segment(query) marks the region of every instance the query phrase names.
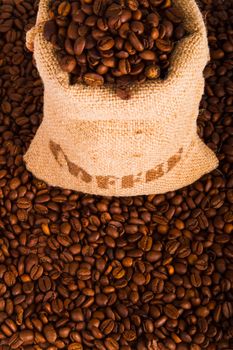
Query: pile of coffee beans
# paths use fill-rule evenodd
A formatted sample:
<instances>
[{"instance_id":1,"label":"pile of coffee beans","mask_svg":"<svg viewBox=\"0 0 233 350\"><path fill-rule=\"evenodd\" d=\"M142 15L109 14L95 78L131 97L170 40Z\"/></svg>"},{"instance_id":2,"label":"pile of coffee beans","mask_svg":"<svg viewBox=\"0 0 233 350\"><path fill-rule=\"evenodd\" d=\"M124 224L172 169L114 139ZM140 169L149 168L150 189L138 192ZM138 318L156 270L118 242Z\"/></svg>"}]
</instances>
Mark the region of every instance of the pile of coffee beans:
<instances>
[{"instance_id":1,"label":"pile of coffee beans","mask_svg":"<svg viewBox=\"0 0 233 350\"><path fill-rule=\"evenodd\" d=\"M90 196L68 190L49 187L26 170L22 157L34 136L42 118L43 88L30 54L25 47L25 33L35 21L37 5L33 0L0 0L0 209L0 350L181 350L233 350L233 124L232 120L233 104L233 0L203 0L199 2L208 27L211 52L211 61L205 71L206 87L200 110L198 129L205 142L217 153L220 161L219 169L204 177L192 185L177 191L165 194L122 198Z\"/></svg>"},{"instance_id":2,"label":"pile of coffee beans","mask_svg":"<svg viewBox=\"0 0 233 350\"><path fill-rule=\"evenodd\" d=\"M136 83L143 83L148 79L155 79L159 77L165 77L170 63L170 57L176 42L186 36L182 21L181 13L173 6L173 0L57 0L51 2L49 14L50 20L44 25L44 34L46 39L52 43L56 51L62 70L70 74L71 84L79 82L92 86L100 86L105 83L114 84L117 88L117 94L123 99L128 99L130 95L129 86Z\"/></svg>"}]
</instances>

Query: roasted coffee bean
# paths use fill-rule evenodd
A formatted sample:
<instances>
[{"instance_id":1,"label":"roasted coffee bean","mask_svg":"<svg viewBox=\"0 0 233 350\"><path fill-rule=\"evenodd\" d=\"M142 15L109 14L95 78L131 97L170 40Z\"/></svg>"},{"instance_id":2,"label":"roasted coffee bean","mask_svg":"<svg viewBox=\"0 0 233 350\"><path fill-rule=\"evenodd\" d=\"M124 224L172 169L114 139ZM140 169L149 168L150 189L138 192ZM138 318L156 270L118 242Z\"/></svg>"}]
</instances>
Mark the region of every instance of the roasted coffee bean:
<instances>
[{"instance_id":1,"label":"roasted coffee bean","mask_svg":"<svg viewBox=\"0 0 233 350\"><path fill-rule=\"evenodd\" d=\"M174 23L180 23L181 21L180 13L179 13L178 9L174 8L168 8L170 9L166 9L165 13L167 18L173 22Z\"/></svg>"},{"instance_id":2,"label":"roasted coffee bean","mask_svg":"<svg viewBox=\"0 0 233 350\"><path fill-rule=\"evenodd\" d=\"M68 73L71 73L76 68L76 64L77 64L75 59L73 58L75 57L70 56L67 56L63 57L60 61L60 63L62 70Z\"/></svg>"},{"instance_id":3,"label":"roasted coffee bean","mask_svg":"<svg viewBox=\"0 0 233 350\"><path fill-rule=\"evenodd\" d=\"M176 308L176 307L171 304L167 304L164 308L164 311L165 315L172 319L177 319L179 316L179 312Z\"/></svg>"},{"instance_id":4,"label":"roasted coffee bean","mask_svg":"<svg viewBox=\"0 0 233 350\"><path fill-rule=\"evenodd\" d=\"M76 40L78 37L79 33L79 29L78 24L73 21L72 20L67 29L67 36L69 39Z\"/></svg>"},{"instance_id":5,"label":"roasted coffee bean","mask_svg":"<svg viewBox=\"0 0 233 350\"><path fill-rule=\"evenodd\" d=\"M107 51L111 49L114 45L114 39L111 37L103 37L103 38L99 40L98 45L98 49L101 51Z\"/></svg>"},{"instance_id":6,"label":"roasted coffee bean","mask_svg":"<svg viewBox=\"0 0 233 350\"><path fill-rule=\"evenodd\" d=\"M68 350L83 350L83 347L81 343L72 343L68 346Z\"/></svg>"},{"instance_id":7,"label":"roasted coffee bean","mask_svg":"<svg viewBox=\"0 0 233 350\"><path fill-rule=\"evenodd\" d=\"M48 292L51 288L51 282L49 277L47 276L43 276L38 280L38 284L41 291L45 293L46 292Z\"/></svg>"},{"instance_id":8,"label":"roasted coffee bean","mask_svg":"<svg viewBox=\"0 0 233 350\"><path fill-rule=\"evenodd\" d=\"M14 273L10 271L6 271L4 274L3 278L5 283L8 287L12 287L16 282L16 278L14 274L12 274Z\"/></svg>"},{"instance_id":9,"label":"roasted coffee bean","mask_svg":"<svg viewBox=\"0 0 233 350\"><path fill-rule=\"evenodd\" d=\"M130 31L130 28L129 23L124 23L120 26L119 30L119 34L120 38L125 39L127 38ZM117 49L119 47L119 43L118 45ZM122 48L121 46L120 48ZM124 41L123 42L124 44Z\"/></svg>"},{"instance_id":10,"label":"roasted coffee bean","mask_svg":"<svg viewBox=\"0 0 233 350\"><path fill-rule=\"evenodd\" d=\"M126 330L125 332L124 330L123 337L126 341L131 342L135 340L137 336L135 331L131 330Z\"/></svg>"},{"instance_id":11,"label":"roasted coffee bean","mask_svg":"<svg viewBox=\"0 0 233 350\"><path fill-rule=\"evenodd\" d=\"M75 55L80 56L82 54L85 47L86 42L85 38L81 36L82 37L77 38L74 44L74 51Z\"/></svg>"},{"instance_id":12,"label":"roasted coffee bean","mask_svg":"<svg viewBox=\"0 0 233 350\"><path fill-rule=\"evenodd\" d=\"M159 66L154 65L150 65L148 66L147 66L145 70L145 74L148 79L155 79L159 77L160 75L160 70Z\"/></svg>"},{"instance_id":13,"label":"roasted coffee bean","mask_svg":"<svg viewBox=\"0 0 233 350\"><path fill-rule=\"evenodd\" d=\"M50 20L46 22L44 28L44 35L46 39L46 40L50 41L57 32L57 26L55 21L54 20Z\"/></svg>"},{"instance_id":14,"label":"roasted coffee bean","mask_svg":"<svg viewBox=\"0 0 233 350\"><path fill-rule=\"evenodd\" d=\"M129 40L135 50L140 52L144 50L144 48L143 44L134 32L132 32L131 34L130 32L129 39Z\"/></svg>"},{"instance_id":15,"label":"roasted coffee bean","mask_svg":"<svg viewBox=\"0 0 233 350\"><path fill-rule=\"evenodd\" d=\"M127 0L126 3L114 1L110 3L106 0L87 0L75 2L68 0L64 1L59 0L49 6L50 20L44 25L44 33L45 39L51 42L56 51L61 69L70 74L70 84L83 83L93 86L100 86L105 84L116 85L116 92L119 97L126 100L130 98L132 89L119 87L116 82L123 76L128 76L133 87L136 83L143 84L146 80L157 79L160 75L163 79L167 74L170 63L170 55L176 42L186 36L186 31L182 23L182 16L170 0L165 2L152 0L151 5L148 0ZM225 51L230 51L230 44L224 44ZM100 59L107 60L111 58L111 63L101 63ZM148 67L148 61L151 61L152 65Z\"/></svg>"},{"instance_id":16,"label":"roasted coffee bean","mask_svg":"<svg viewBox=\"0 0 233 350\"><path fill-rule=\"evenodd\" d=\"M119 71L124 75L125 75L129 74L131 70L131 66L128 60L126 59L121 59L119 62Z\"/></svg>"},{"instance_id":17,"label":"roasted coffee bean","mask_svg":"<svg viewBox=\"0 0 233 350\"><path fill-rule=\"evenodd\" d=\"M152 247L153 242L152 238L153 237L143 236L141 240L140 240L138 244L139 248L143 250L144 251L150 251Z\"/></svg>"},{"instance_id":18,"label":"roasted coffee bean","mask_svg":"<svg viewBox=\"0 0 233 350\"><path fill-rule=\"evenodd\" d=\"M136 11L138 9L139 5L138 1L136 0L127 0L127 7L132 11Z\"/></svg>"},{"instance_id":19,"label":"roasted coffee bean","mask_svg":"<svg viewBox=\"0 0 233 350\"><path fill-rule=\"evenodd\" d=\"M121 5L116 3L112 3L112 4L108 6L105 12L105 16L108 18L114 17L116 18L120 16L121 16L122 12L122 7Z\"/></svg>"},{"instance_id":20,"label":"roasted coffee bean","mask_svg":"<svg viewBox=\"0 0 233 350\"><path fill-rule=\"evenodd\" d=\"M156 56L155 52L154 52L150 50L146 50L139 54L140 57L146 61L154 61L156 60Z\"/></svg>"},{"instance_id":21,"label":"roasted coffee bean","mask_svg":"<svg viewBox=\"0 0 233 350\"><path fill-rule=\"evenodd\" d=\"M113 331L115 324L113 320L111 319L107 319L103 321L100 327L100 329L103 333L107 335L108 334L109 334Z\"/></svg>"},{"instance_id":22,"label":"roasted coffee bean","mask_svg":"<svg viewBox=\"0 0 233 350\"><path fill-rule=\"evenodd\" d=\"M19 334L20 339L22 340L24 345L31 344L35 343L34 342L34 334L32 330L22 330Z\"/></svg>"},{"instance_id":23,"label":"roasted coffee bean","mask_svg":"<svg viewBox=\"0 0 233 350\"><path fill-rule=\"evenodd\" d=\"M156 47L162 52L168 53L166 52L171 52L173 47L171 42L167 40L161 39L158 38L155 42L156 43Z\"/></svg>"},{"instance_id":24,"label":"roasted coffee bean","mask_svg":"<svg viewBox=\"0 0 233 350\"><path fill-rule=\"evenodd\" d=\"M135 284L140 286L141 285L145 284L146 280L143 274L138 272L139 273L135 273L133 276L133 280L135 283Z\"/></svg>"},{"instance_id":25,"label":"roasted coffee bean","mask_svg":"<svg viewBox=\"0 0 233 350\"><path fill-rule=\"evenodd\" d=\"M124 277L125 275L125 270L121 267L123 266L117 266L119 267L114 268L112 272L113 277L116 279L120 279Z\"/></svg>"},{"instance_id":26,"label":"roasted coffee bean","mask_svg":"<svg viewBox=\"0 0 233 350\"><path fill-rule=\"evenodd\" d=\"M77 23L81 24L84 23L86 16L85 12L81 9L77 9L76 11L72 13L72 20Z\"/></svg>"},{"instance_id":27,"label":"roasted coffee bean","mask_svg":"<svg viewBox=\"0 0 233 350\"><path fill-rule=\"evenodd\" d=\"M52 324L46 324L43 329L43 330L45 337L49 343L55 343L56 339L57 339L57 335L55 330Z\"/></svg>"},{"instance_id":28,"label":"roasted coffee bean","mask_svg":"<svg viewBox=\"0 0 233 350\"><path fill-rule=\"evenodd\" d=\"M144 31L145 30L144 25L142 22L138 21L132 21L130 27L132 31L139 35L141 35Z\"/></svg>"},{"instance_id":29,"label":"roasted coffee bean","mask_svg":"<svg viewBox=\"0 0 233 350\"><path fill-rule=\"evenodd\" d=\"M58 7L58 15L64 17L68 15L70 13L71 7L70 3L67 1L62 1Z\"/></svg>"},{"instance_id":30,"label":"roasted coffee bean","mask_svg":"<svg viewBox=\"0 0 233 350\"><path fill-rule=\"evenodd\" d=\"M108 350L118 350L120 349L119 346L118 342L113 338L108 337L108 338L105 339L104 344L107 349Z\"/></svg>"},{"instance_id":31,"label":"roasted coffee bean","mask_svg":"<svg viewBox=\"0 0 233 350\"><path fill-rule=\"evenodd\" d=\"M101 75L94 73L86 73L84 76L84 81L87 85L94 86L99 86L103 85L104 81L103 77Z\"/></svg>"}]
</instances>

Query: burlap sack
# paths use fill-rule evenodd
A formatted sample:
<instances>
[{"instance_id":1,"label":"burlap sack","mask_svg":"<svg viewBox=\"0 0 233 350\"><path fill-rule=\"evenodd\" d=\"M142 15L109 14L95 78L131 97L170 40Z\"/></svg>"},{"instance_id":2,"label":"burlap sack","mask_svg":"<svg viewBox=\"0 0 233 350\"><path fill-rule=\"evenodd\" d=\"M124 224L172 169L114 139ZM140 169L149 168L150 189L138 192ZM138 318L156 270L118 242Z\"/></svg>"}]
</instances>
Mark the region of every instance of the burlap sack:
<instances>
[{"instance_id":1,"label":"burlap sack","mask_svg":"<svg viewBox=\"0 0 233 350\"><path fill-rule=\"evenodd\" d=\"M167 79L147 82L143 85L134 87L132 97L129 101L119 99L110 87L94 88L81 85L69 86L68 75L61 71L52 46L44 39L42 31L44 23L48 18L48 0L41 0L36 25L27 35L27 45L30 50L34 47L34 54L37 66L44 83L44 119L24 158L28 169L37 177L52 185L94 194L123 196L143 194L162 193L180 188L193 182L216 167L218 163L216 156L197 136L196 120L198 115L200 101L204 87L203 70L209 58L209 53L205 26L200 12L194 0L174 0L175 4L182 12L185 20L185 26L189 35L178 44L172 58L172 65Z\"/></svg>"}]
</instances>

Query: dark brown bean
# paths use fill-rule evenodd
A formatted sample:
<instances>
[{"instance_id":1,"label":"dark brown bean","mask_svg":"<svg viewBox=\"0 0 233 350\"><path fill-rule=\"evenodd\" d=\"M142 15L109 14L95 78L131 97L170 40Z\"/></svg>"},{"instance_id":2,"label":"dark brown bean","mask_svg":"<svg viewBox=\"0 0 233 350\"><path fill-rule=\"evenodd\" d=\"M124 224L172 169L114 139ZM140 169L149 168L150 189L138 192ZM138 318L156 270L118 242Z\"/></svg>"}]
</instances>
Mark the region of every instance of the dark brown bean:
<instances>
[{"instance_id":1,"label":"dark brown bean","mask_svg":"<svg viewBox=\"0 0 233 350\"><path fill-rule=\"evenodd\" d=\"M129 35L129 40L132 45L136 50L140 52L144 50L144 47L142 43L134 32L131 32Z\"/></svg>"},{"instance_id":2,"label":"dark brown bean","mask_svg":"<svg viewBox=\"0 0 233 350\"><path fill-rule=\"evenodd\" d=\"M76 67L76 59L75 61L74 57L70 56L66 56L61 59L60 64L62 68L62 70L63 70L68 73L72 72Z\"/></svg>"},{"instance_id":3,"label":"dark brown bean","mask_svg":"<svg viewBox=\"0 0 233 350\"><path fill-rule=\"evenodd\" d=\"M49 343L50 343L54 344L57 338L57 334L52 324L46 324L43 329L45 337Z\"/></svg>"},{"instance_id":4,"label":"dark brown bean","mask_svg":"<svg viewBox=\"0 0 233 350\"><path fill-rule=\"evenodd\" d=\"M101 75L94 73L86 73L84 76L84 81L87 85L94 86L99 86L103 85L104 81L103 77Z\"/></svg>"},{"instance_id":5,"label":"dark brown bean","mask_svg":"<svg viewBox=\"0 0 233 350\"><path fill-rule=\"evenodd\" d=\"M77 38L74 44L74 51L75 55L80 56L82 54L85 47L86 41L84 37L81 37Z\"/></svg>"}]
</instances>

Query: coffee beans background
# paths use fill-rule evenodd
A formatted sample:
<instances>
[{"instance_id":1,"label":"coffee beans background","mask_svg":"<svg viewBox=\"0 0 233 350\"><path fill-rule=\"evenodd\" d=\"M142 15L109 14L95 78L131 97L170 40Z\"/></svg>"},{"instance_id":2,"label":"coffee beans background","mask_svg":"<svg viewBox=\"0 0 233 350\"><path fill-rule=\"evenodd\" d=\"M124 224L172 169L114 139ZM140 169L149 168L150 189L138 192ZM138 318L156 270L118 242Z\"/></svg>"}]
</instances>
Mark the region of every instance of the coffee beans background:
<instances>
[{"instance_id":1,"label":"coffee beans background","mask_svg":"<svg viewBox=\"0 0 233 350\"><path fill-rule=\"evenodd\" d=\"M205 71L206 83L205 94L201 102L198 131L209 147L217 153L220 160L220 168L187 188L161 195L127 198L105 198L86 195L50 187L30 174L25 168L22 157L29 145L42 119L43 88L31 55L24 47L25 33L35 21L37 5L33 0L0 0L0 85L1 101L0 124L0 350L18 349L23 350L59 349L78 350L204 350L233 350L233 187L233 127L232 123L233 101L233 0L204 0L198 1L208 26L208 36L211 49L211 61Z\"/></svg>"}]
</instances>

